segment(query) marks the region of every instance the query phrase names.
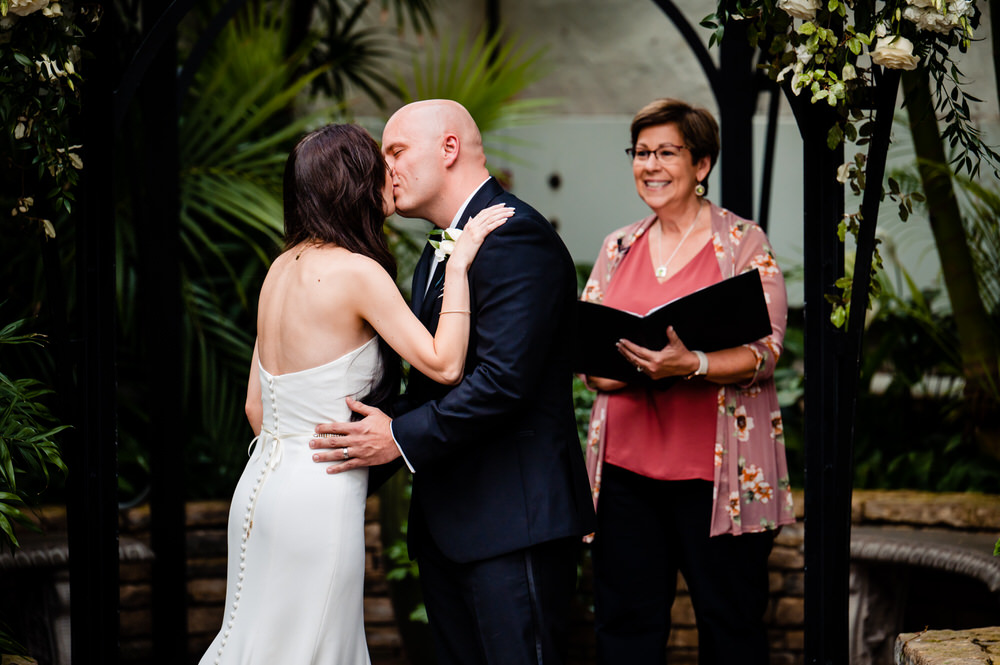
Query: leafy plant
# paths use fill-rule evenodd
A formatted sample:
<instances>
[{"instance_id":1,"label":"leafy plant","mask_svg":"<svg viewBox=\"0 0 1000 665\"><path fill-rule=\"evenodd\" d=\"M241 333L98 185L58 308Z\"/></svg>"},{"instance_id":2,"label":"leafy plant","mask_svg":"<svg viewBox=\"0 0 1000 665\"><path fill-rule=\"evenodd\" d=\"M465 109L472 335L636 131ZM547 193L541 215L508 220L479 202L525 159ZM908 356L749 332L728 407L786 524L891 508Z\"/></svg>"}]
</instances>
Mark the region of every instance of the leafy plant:
<instances>
[{"instance_id":1,"label":"leafy plant","mask_svg":"<svg viewBox=\"0 0 1000 665\"><path fill-rule=\"evenodd\" d=\"M66 470L57 442L57 435L68 426L58 425L43 401L44 397L52 392L37 380L28 378L13 379L0 371L0 530L3 534L0 544L14 549L20 546L14 530L14 522L32 528L32 523L21 509L31 503L49 484L52 473L66 474ZM7 324L0 332L0 345L41 344L41 336L31 333L22 333L28 321L22 320Z\"/></svg>"},{"instance_id":2,"label":"leafy plant","mask_svg":"<svg viewBox=\"0 0 1000 665\"><path fill-rule=\"evenodd\" d=\"M2 195L15 197L14 201L4 201L11 217L27 219L39 230L51 236L55 234L53 220L71 211L82 163L79 145L71 145L68 130L69 119L79 113L81 77L77 70L81 60L82 27L96 24L97 14L87 7L76 10L73 2L56 3L42 8L40 3L13 5L7 0L0 0L0 76L5 92L0 98L0 123L2 127L5 159L0 168L6 182Z\"/></svg>"},{"instance_id":3,"label":"leafy plant","mask_svg":"<svg viewBox=\"0 0 1000 665\"><path fill-rule=\"evenodd\" d=\"M879 299L868 332L860 381L869 389L858 396L855 479L859 487L882 488L909 488L939 491L1000 492L1000 463L977 449L974 439L966 434L961 363L957 348L954 320L947 308L936 304L942 295L940 291L919 289L904 268L899 269L902 292L884 276Z\"/></svg>"}]
</instances>

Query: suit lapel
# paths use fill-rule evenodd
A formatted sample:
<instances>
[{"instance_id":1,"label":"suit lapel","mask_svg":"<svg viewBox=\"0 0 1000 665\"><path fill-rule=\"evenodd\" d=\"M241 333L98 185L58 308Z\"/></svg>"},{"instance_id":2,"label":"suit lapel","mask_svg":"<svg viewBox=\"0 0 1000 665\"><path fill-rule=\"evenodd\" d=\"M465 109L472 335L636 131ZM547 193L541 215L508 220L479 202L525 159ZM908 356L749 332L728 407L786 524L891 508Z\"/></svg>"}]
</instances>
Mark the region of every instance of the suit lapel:
<instances>
[{"instance_id":1,"label":"suit lapel","mask_svg":"<svg viewBox=\"0 0 1000 665\"><path fill-rule=\"evenodd\" d=\"M411 291L411 307L413 311L419 317L427 286L428 275L432 266L434 250L430 243L426 244L423 252L416 266L412 282Z\"/></svg>"}]
</instances>

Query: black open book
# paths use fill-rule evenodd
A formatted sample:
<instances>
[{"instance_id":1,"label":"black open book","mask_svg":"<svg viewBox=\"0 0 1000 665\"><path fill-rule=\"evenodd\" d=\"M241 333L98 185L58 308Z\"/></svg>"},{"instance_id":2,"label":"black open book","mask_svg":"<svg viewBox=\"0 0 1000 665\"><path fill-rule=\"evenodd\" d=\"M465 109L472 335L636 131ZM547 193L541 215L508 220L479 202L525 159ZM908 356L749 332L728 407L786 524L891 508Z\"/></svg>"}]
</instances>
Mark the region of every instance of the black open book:
<instances>
[{"instance_id":1,"label":"black open book","mask_svg":"<svg viewBox=\"0 0 1000 665\"><path fill-rule=\"evenodd\" d=\"M667 344L666 328L671 325L688 349L709 352L737 346L758 340L770 334L772 330L759 272L755 269L706 287L653 309L643 316L594 303L579 301L577 305L577 336L574 355L574 372L628 382L651 381L645 374L638 373L616 349L618 339L627 339L646 348L661 349ZM677 376L654 382L658 388L672 384Z\"/></svg>"}]
</instances>

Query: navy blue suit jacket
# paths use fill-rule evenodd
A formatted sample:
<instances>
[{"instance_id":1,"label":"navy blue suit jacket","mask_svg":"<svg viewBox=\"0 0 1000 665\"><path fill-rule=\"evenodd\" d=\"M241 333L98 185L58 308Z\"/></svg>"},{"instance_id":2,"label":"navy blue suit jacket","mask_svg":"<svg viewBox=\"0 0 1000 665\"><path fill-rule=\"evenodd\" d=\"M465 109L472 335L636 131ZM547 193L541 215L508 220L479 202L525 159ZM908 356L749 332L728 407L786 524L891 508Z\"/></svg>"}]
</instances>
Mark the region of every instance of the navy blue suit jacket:
<instances>
[{"instance_id":1,"label":"navy blue suit jacket","mask_svg":"<svg viewBox=\"0 0 1000 665\"><path fill-rule=\"evenodd\" d=\"M502 202L515 208L515 214L487 237L470 269L471 335L462 383L453 387L439 385L412 369L404 402L416 407L393 420L393 435L415 470L408 532L411 556L419 557L423 539L430 537L444 555L457 562L477 561L563 537L579 537L594 530L593 505L575 421L572 399L571 345L577 279L571 257L550 223L542 215L509 193L492 178L475 194L460 218L459 227L483 208ZM444 270L438 265L432 286L423 294L434 259L429 248L415 270L412 308L432 333L436 330L440 309Z\"/></svg>"}]
</instances>

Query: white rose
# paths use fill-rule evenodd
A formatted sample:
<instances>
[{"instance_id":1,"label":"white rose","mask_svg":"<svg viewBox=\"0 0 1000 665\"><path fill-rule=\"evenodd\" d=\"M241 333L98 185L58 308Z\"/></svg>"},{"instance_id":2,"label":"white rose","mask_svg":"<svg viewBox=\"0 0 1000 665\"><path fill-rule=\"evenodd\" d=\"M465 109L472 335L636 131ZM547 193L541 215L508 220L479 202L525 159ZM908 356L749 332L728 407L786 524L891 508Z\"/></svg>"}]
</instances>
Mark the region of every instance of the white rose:
<instances>
[{"instance_id":1,"label":"white rose","mask_svg":"<svg viewBox=\"0 0 1000 665\"><path fill-rule=\"evenodd\" d=\"M803 44L795 48L796 57L798 62L804 65L809 63L812 60L813 54L810 50L808 44Z\"/></svg>"},{"instance_id":2,"label":"white rose","mask_svg":"<svg viewBox=\"0 0 1000 665\"><path fill-rule=\"evenodd\" d=\"M872 63L892 69L901 69L909 71L916 69L919 60L912 55L913 45L908 39L900 36L888 36L878 40L875 49L871 54Z\"/></svg>"},{"instance_id":3,"label":"white rose","mask_svg":"<svg viewBox=\"0 0 1000 665\"><path fill-rule=\"evenodd\" d=\"M903 11L902 17L916 25L919 29L947 34L960 25L962 17L971 15L974 10L973 5L966 0L953 0L945 7L937 8L932 4L926 7L916 4L923 0L917 0Z\"/></svg>"},{"instance_id":4,"label":"white rose","mask_svg":"<svg viewBox=\"0 0 1000 665\"><path fill-rule=\"evenodd\" d=\"M822 6L821 0L778 0L778 7L793 17L805 20L810 20L815 18L817 10Z\"/></svg>"},{"instance_id":5,"label":"white rose","mask_svg":"<svg viewBox=\"0 0 1000 665\"><path fill-rule=\"evenodd\" d=\"M462 229L450 228L444 231L440 240L435 248L435 258L439 262L444 260L453 253L457 241L462 233Z\"/></svg>"},{"instance_id":6,"label":"white rose","mask_svg":"<svg viewBox=\"0 0 1000 665\"><path fill-rule=\"evenodd\" d=\"M969 0L953 0L948 3L948 12L956 14L960 16L971 16L974 11L974 4Z\"/></svg>"},{"instance_id":7,"label":"white rose","mask_svg":"<svg viewBox=\"0 0 1000 665\"><path fill-rule=\"evenodd\" d=\"M20 16L26 16L44 8L49 4L49 0L9 0L8 9L10 13Z\"/></svg>"},{"instance_id":8,"label":"white rose","mask_svg":"<svg viewBox=\"0 0 1000 665\"><path fill-rule=\"evenodd\" d=\"M919 29L927 31L932 31L944 34L948 34L953 28L957 26L957 16L938 13L935 9L920 9L913 7L908 7L903 11L902 18L916 25Z\"/></svg>"}]
</instances>

